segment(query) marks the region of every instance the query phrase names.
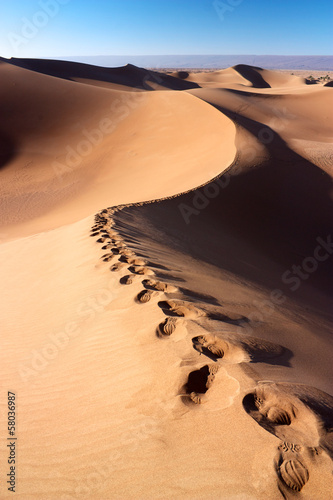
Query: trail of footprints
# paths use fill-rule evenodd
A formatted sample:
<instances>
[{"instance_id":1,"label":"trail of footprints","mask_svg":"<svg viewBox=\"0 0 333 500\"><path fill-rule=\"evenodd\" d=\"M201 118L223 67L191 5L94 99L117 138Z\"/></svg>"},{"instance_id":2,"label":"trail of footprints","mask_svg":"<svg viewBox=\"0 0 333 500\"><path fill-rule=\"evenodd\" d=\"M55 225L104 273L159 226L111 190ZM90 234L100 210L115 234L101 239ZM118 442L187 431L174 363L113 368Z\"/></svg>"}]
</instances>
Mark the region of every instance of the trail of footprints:
<instances>
[{"instance_id":1,"label":"trail of footprints","mask_svg":"<svg viewBox=\"0 0 333 500\"><path fill-rule=\"evenodd\" d=\"M243 398L243 408L262 427L275 435L281 440L274 463L280 490L284 498L290 498L301 491L311 478L311 467L315 466L319 456L325 452L333 459L333 397L316 389L298 384L259 382L254 391ZM282 356L285 352L284 347L257 338L222 332L197 336L192 339L193 348L213 362L191 372L180 394L184 405L197 405L203 403L219 369L221 360L237 363L265 361L269 358ZM124 207L120 206L103 210L95 216L95 223L91 230L90 237L97 237L97 241L106 252L101 258L104 262L111 263L110 272L117 272L126 268L130 273L120 277L120 284L129 285L140 280L144 287L135 297L135 301L140 304L148 303L152 298L177 292L178 288L173 285L154 279L155 272L126 245L123 239L114 228L115 224L112 216ZM207 317L207 313L187 301L167 299L158 303L167 318L156 327L156 333L159 338L167 338L174 334L179 326L190 320Z\"/></svg>"}]
</instances>

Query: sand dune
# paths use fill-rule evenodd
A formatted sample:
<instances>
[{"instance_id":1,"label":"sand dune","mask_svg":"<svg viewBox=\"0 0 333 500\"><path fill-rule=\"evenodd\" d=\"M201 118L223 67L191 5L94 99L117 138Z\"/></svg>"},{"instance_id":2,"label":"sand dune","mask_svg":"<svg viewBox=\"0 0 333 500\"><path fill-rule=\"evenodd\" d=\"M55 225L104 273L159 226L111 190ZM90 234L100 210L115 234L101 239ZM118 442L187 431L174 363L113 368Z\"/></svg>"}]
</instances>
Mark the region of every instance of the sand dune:
<instances>
[{"instance_id":1,"label":"sand dune","mask_svg":"<svg viewBox=\"0 0 333 500\"><path fill-rule=\"evenodd\" d=\"M130 66L109 69L55 61L1 60L0 65L1 210L0 249L1 262L3 346L1 358L3 389L2 428L6 429L7 391L14 393L17 410L17 499L158 499L181 498L196 499L241 498L261 500L330 498L332 487L332 372L331 353L332 303L330 298L332 266L332 176L330 147L333 129L328 113L333 91L322 85L308 85L302 79L243 65L211 73L161 75ZM0 498L10 498L11 492L1 483ZM85 140L90 154L76 155ZM7 468L7 450L0 449L1 461Z\"/></svg>"},{"instance_id":2,"label":"sand dune","mask_svg":"<svg viewBox=\"0 0 333 500\"><path fill-rule=\"evenodd\" d=\"M129 64L125 66L117 68L107 68L65 61L29 59L21 59L11 58L9 62L13 65L43 74L59 78L110 88L123 87L132 89L134 87L144 90L166 89L175 90L183 90L199 86L198 85L187 82L182 82L166 74L142 68ZM0 61L8 61L0 57Z\"/></svg>"},{"instance_id":3,"label":"sand dune","mask_svg":"<svg viewBox=\"0 0 333 500\"><path fill-rule=\"evenodd\" d=\"M99 88L41 74L2 62L1 67L1 113L3 124L0 133L3 142L1 195L4 205L2 212L4 226L29 221L21 230L26 234L30 221L39 219L31 231L37 231L82 218L112 201L116 204L141 201L175 194L175 190L181 192L202 184L219 173L233 161L236 151L234 143L235 127L231 121L206 104L185 93L175 92L143 93L134 89L130 92ZM182 166L171 171L168 167L170 162ZM127 172L126 177L121 174L125 168ZM139 181L141 186L139 194L137 187ZM183 149L183 141L188 145ZM206 168L202 168L204 160Z\"/></svg>"},{"instance_id":4,"label":"sand dune","mask_svg":"<svg viewBox=\"0 0 333 500\"><path fill-rule=\"evenodd\" d=\"M259 89L274 88L287 88L298 87L310 82L303 78L274 71L266 70L262 68L240 64L235 66L222 70L199 73L190 73L185 71L172 73L173 76L187 82L197 83L201 87L211 87L215 88L220 86L223 87L227 86L233 88L241 88L242 86Z\"/></svg>"}]
</instances>

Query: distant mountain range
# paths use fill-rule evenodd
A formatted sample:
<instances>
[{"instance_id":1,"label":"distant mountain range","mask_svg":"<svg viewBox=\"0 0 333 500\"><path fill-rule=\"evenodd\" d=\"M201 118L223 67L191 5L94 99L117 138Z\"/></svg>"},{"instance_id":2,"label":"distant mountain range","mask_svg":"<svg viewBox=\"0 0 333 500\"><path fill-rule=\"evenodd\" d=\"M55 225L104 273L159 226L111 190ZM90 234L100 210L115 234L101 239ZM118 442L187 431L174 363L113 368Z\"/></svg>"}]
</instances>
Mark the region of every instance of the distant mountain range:
<instances>
[{"instance_id":1,"label":"distant mountain range","mask_svg":"<svg viewBox=\"0 0 333 500\"><path fill-rule=\"evenodd\" d=\"M151 56L147 55L135 56L111 56L79 56L56 58L57 59L67 60L108 67L123 66L129 63L137 66L149 68L200 68L205 69L224 68L240 64L245 64L253 66L257 66L269 69L314 70L333 71L333 56L290 56L268 55L159 55Z\"/></svg>"}]
</instances>

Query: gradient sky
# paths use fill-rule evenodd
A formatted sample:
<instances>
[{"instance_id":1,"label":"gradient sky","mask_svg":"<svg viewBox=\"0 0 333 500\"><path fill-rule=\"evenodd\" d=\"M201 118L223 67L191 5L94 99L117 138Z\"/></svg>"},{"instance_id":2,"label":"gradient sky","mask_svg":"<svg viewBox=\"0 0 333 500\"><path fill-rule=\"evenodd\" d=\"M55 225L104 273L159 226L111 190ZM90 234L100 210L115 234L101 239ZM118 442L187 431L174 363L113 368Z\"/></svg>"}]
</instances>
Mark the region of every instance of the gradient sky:
<instances>
[{"instance_id":1,"label":"gradient sky","mask_svg":"<svg viewBox=\"0 0 333 500\"><path fill-rule=\"evenodd\" d=\"M0 55L6 57L46 57L108 55L218 54L293 55L328 55L332 53L333 39L332 31L333 5L332 0L127 0L0 0ZM44 12L42 5L47 9L53 8L52 15Z\"/></svg>"}]
</instances>

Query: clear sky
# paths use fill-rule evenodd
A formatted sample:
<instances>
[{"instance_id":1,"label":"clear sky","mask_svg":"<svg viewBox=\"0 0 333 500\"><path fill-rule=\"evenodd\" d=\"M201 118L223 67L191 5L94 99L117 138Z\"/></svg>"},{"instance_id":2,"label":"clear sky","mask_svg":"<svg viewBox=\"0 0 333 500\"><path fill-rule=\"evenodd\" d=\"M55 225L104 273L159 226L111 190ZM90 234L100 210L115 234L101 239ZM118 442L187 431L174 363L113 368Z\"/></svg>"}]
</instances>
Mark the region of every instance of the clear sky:
<instances>
[{"instance_id":1,"label":"clear sky","mask_svg":"<svg viewBox=\"0 0 333 500\"><path fill-rule=\"evenodd\" d=\"M6 57L46 57L108 55L166 55L208 54L303 55L328 55L332 53L333 39L332 32L333 0L102 0L0 0L0 55Z\"/></svg>"}]
</instances>

